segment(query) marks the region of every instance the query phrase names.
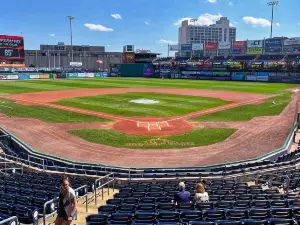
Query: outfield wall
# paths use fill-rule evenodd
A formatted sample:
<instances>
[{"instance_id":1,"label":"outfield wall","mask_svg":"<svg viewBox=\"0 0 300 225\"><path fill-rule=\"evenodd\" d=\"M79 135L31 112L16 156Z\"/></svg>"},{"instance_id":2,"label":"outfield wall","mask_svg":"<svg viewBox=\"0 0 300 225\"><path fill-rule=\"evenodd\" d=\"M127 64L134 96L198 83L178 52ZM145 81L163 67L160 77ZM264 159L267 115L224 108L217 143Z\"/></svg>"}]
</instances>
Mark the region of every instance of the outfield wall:
<instances>
[{"instance_id":1,"label":"outfield wall","mask_svg":"<svg viewBox=\"0 0 300 225\"><path fill-rule=\"evenodd\" d=\"M161 77L167 77L171 79L184 79L207 80L221 80L244 81L250 81L267 82L290 83L300 83L300 73L284 72L230 72L208 71L190 71L168 70L164 69L164 71L159 73Z\"/></svg>"},{"instance_id":2,"label":"outfield wall","mask_svg":"<svg viewBox=\"0 0 300 225\"><path fill-rule=\"evenodd\" d=\"M14 73L4 74L0 73L0 80L21 80L38 79L52 79L52 78L57 76L57 74L51 73Z\"/></svg>"}]
</instances>

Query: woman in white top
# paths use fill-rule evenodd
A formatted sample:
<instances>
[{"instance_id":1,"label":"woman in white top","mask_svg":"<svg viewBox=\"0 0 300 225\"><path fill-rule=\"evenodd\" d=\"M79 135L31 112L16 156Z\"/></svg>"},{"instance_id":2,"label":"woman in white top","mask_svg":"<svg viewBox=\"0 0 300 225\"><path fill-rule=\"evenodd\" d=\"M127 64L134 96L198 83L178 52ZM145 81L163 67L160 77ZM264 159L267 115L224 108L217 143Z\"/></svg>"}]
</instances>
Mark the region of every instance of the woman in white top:
<instances>
[{"instance_id":1,"label":"woman in white top","mask_svg":"<svg viewBox=\"0 0 300 225\"><path fill-rule=\"evenodd\" d=\"M205 192L205 188L204 188L203 184L199 183L197 184L196 185L195 189L194 204L197 205L199 203L205 202L209 202L209 197L207 192Z\"/></svg>"}]
</instances>

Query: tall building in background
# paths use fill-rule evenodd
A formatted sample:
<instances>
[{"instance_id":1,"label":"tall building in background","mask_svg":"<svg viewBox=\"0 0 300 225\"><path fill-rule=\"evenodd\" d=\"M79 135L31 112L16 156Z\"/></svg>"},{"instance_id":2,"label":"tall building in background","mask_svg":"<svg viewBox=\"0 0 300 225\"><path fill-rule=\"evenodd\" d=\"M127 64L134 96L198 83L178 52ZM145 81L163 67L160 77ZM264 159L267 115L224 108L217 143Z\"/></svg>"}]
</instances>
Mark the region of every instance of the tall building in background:
<instances>
[{"instance_id":1,"label":"tall building in background","mask_svg":"<svg viewBox=\"0 0 300 225\"><path fill-rule=\"evenodd\" d=\"M216 21L216 24L214 24L207 26L203 26L199 25L189 24L189 21L187 20L182 21L182 24L180 28L179 26L179 32L178 43L179 45L184 44L204 43L209 42L231 42L235 40L236 40L236 28L230 26L230 21L226 18L228 17L221 17L220 20Z\"/></svg>"}]
</instances>

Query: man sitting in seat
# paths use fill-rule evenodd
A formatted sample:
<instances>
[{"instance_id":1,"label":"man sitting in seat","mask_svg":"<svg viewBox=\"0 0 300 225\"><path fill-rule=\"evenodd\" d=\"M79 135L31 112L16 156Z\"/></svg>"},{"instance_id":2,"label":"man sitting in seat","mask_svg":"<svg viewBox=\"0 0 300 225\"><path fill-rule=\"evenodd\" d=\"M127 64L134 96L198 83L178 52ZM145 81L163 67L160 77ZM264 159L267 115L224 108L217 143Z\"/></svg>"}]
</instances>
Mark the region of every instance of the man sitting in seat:
<instances>
[{"instance_id":1,"label":"man sitting in seat","mask_svg":"<svg viewBox=\"0 0 300 225\"><path fill-rule=\"evenodd\" d=\"M190 192L186 191L185 190L185 186L184 182L180 182L179 185L179 192L174 195L174 203L176 203L189 202L191 201Z\"/></svg>"}]
</instances>

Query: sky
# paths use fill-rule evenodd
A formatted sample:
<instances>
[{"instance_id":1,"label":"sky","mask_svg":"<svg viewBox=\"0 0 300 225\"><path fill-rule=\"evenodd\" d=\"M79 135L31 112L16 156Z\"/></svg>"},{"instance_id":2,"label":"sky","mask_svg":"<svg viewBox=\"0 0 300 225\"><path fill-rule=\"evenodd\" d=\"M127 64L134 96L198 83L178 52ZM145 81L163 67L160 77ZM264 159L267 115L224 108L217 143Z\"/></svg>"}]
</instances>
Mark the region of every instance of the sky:
<instances>
[{"instance_id":1,"label":"sky","mask_svg":"<svg viewBox=\"0 0 300 225\"><path fill-rule=\"evenodd\" d=\"M175 44L178 40L178 26L184 18L198 18L198 24L209 25L213 23L221 16L226 16L237 29L237 40L251 40L267 38L270 34L271 7L266 4L272 0L126 0L14 0L13 2L3 1L0 6L7 6L6 10L1 10L0 19L0 34L15 35L24 35L25 49L39 49L39 44L56 44L60 41L70 45L70 33L68 15L74 16L73 25L73 45L98 45L106 47L106 51L113 52L121 52L124 45L134 45L136 49L146 49L166 56L168 43ZM273 36L300 37L300 0L279 0L279 4L274 8L274 23Z\"/></svg>"}]
</instances>

